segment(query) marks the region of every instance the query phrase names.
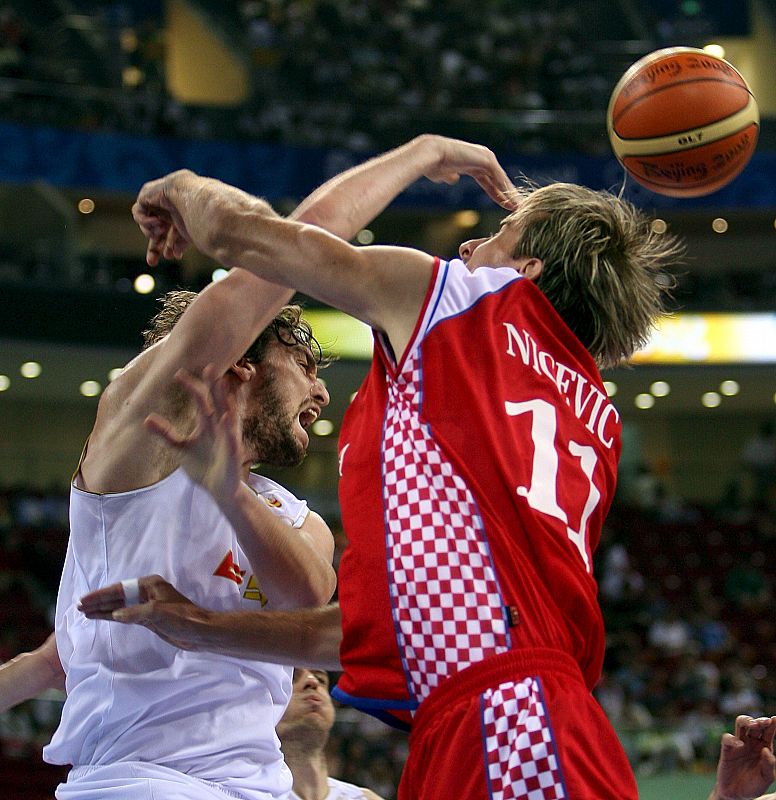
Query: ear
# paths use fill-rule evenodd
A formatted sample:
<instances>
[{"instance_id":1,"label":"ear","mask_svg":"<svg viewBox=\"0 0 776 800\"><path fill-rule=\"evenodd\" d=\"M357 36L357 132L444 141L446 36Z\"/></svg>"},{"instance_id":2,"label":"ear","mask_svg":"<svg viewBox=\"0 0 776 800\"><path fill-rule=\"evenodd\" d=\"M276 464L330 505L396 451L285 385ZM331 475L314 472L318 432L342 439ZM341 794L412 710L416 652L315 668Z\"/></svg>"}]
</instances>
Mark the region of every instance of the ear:
<instances>
[{"instance_id":1,"label":"ear","mask_svg":"<svg viewBox=\"0 0 776 800\"><path fill-rule=\"evenodd\" d=\"M256 365L243 357L230 366L228 371L233 373L242 382L249 382L256 374Z\"/></svg>"},{"instance_id":2,"label":"ear","mask_svg":"<svg viewBox=\"0 0 776 800\"><path fill-rule=\"evenodd\" d=\"M518 270L523 276L530 280L534 281L538 279L542 272L543 268L543 261L540 259L532 257L526 257L519 267Z\"/></svg>"}]
</instances>

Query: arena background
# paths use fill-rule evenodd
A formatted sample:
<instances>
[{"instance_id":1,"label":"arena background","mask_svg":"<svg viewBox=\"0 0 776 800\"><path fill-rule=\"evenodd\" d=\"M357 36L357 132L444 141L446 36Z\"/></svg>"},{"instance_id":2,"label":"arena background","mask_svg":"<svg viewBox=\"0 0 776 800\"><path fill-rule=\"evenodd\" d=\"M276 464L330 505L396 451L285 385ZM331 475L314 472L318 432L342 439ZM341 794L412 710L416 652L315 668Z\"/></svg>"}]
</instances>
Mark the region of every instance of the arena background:
<instances>
[{"instance_id":1,"label":"arena background","mask_svg":"<svg viewBox=\"0 0 776 800\"><path fill-rule=\"evenodd\" d=\"M146 269L143 240L129 216L132 197L142 182L183 165L236 184L288 210L314 186L344 168L422 132L443 133L488 144L512 174L617 189L624 179L605 138L605 110L610 92L627 65L659 46L718 44L753 86L763 117L760 145L748 169L725 190L693 202L660 198L628 182L625 192L662 226L685 237L688 257L677 269L676 314L635 367L606 374L624 422L624 451L617 499L596 562L609 634L606 674L597 693L623 739L645 797L704 798L710 788L720 735L739 713L776 713L776 632L772 619L776 473L773 426L776 421L776 160L773 115L776 111L776 3L691 0L479 0L183 0L123 2L41 0L0 5L0 661L39 644L49 631L67 533L67 485L109 374L134 355L157 296L176 285L199 289L212 279L215 266L193 253L179 263ZM324 374L333 398L302 470L274 474L322 512L337 532L336 439L342 414L366 369L370 334L358 325L308 303L327 344L342 357ZM492 231L500 214L468 179L451 188L420 182L358 237L359 242L403 243L451 256L459 241ZM39 754L57 720L61 699L53 693L0 716L0 782L3 798L50 797L63 771L43 765ZM330 746L332 773L393 798L407 743L400 735L343 708Z\"/></svg>"}]
</instances>

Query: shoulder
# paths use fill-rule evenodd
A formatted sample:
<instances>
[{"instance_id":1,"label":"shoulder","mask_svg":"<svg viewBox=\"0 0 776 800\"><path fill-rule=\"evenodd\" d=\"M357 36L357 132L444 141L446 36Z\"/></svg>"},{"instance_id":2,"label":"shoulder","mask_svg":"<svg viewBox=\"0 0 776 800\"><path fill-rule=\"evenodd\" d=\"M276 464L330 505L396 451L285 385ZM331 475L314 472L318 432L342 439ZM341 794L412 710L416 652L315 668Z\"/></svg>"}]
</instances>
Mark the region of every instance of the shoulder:
<instances>
[{"instance_id":1,"label":"shoulder","mask_svg":"<svg viewBox=\"0 0 776 800\"><path fill-rule=\"evenodd\" d=\"M279 516L285 519L294 527L300 527L305 523L310 514L308 506L306 501L297 497L291 492L280 484L265 476L255 473L251 473L248 480L249 484L256 494L262 500Z\"/></svg>"},{"instance_id":2,"label":"shoulder","mask_svg":"<svg viewBox=\"0 0 776 800\"><path fill-rule=\"evenodd\" d=\"M274 497L280 499L290 502L305 502L298 498L290 491L277 482L265 476L258 473L252 472L249 476L249 483L256 493L262 497L270 499Z\"/></svg>"},{"instance_id":3,"label":"shoulder","mask_svg":"<svg viewBox=\"0 0 776 800\"><path fill-rule=\"evenodd\" d=\"M481 267L471 272L460 259L454 259L448 262L442 262L436 274L435 285L428 306L426 328L430 327L442 320L461 314L479 303L483 298L503 291L512 286L521 287L527 282L518 271L507 267L497 268Z\"/></svg>"}]
</instances>

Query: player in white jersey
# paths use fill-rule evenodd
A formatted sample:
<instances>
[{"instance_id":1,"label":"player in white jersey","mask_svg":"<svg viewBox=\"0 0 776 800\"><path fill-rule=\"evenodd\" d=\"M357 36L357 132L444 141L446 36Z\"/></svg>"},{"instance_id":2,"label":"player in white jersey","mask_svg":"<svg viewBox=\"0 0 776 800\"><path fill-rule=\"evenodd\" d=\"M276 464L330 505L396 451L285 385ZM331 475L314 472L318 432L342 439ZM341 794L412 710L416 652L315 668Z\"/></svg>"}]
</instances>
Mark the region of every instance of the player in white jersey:
<instances>
[{"instance_id":1,"label":"player in white jersey","mask_svg":"<svg viewBox=\"0 0 776 800\"><path fill-rule=\"evenodd\" d=\"M323 522L281 486L249 471L258 462L294 464L302 460L308 441L307 430L329 398L318 378L313 338L297 307L284 307L266 327L266 309L230 310L228 322L222 303L246 285L230 278L226 290L174 294L155 321L151 344L124 372L102 397L95 427L73 481L70 500L70 539L57 602L56 625L57 651L66 675L67 696L60 724L43 756L48 762L74 765L67 780L56 792L61 800L86 798L201 797L243 796L260 800L283 796L291 784L274 730L290 695L290 670L249 660L186 655L141 628L118 638L100 621L84 626L77 598L109 577L121 580L128 600L138 591L133 576L151 569L174 578L202 604L215 609L283 608L327 602L333 590L332 536ZM212 394L199 392L196 373L202 373L218 387ZM190 434L188 447L180 446L176 430Z\"/></svg>"},{"instance_id":2,"label":"player in white jersey","mask_svg":"<svg viewBox=\"0 0 776 800\"><path fill-rule=\"evenodd\" d=\"M297 667L294 671L292 696L287 709L277 728L286 762L293 776L293 789L291 795L292 800L382 800L373 791L329 777L325 750L335 718L335 709L329 693L329 679L327 671Z\"/></svg>"}]
</instances>

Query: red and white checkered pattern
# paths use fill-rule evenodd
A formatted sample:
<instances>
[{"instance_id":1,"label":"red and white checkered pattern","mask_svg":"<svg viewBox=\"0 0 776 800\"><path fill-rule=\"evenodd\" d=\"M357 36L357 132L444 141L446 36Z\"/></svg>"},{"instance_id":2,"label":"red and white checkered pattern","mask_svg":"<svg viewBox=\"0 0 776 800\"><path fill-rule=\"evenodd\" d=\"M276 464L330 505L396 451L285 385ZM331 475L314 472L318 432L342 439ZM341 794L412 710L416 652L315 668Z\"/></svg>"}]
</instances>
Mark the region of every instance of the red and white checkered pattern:
<instances>
[{"instance_id":1,"label":"red and white checkered pattern","mask_svg":"<svg viewBox=\"0 0 776 800\"><path fill-rule=\"evenodd\" d=\"M482 714L486 743L486 764L491 800L564 800L566 796L550 727L545 712L537 679L527 678L520 682L505 682L483 694Z\"/></svg>"},{"instance_id":2,"label":"red and white checkered pattern","mask_svg":"<svg viewBox=\"0 0 776 800\"><path fill-rule=\"evenodd\" d=\"M388 567L394 617L410 688L417 700L423 700L442 680L487 657L506 651L510 647L504 609L482 526L471 492L449 463L419 419L419 373L416 359L410 358L400 377L389 385L389 400L383 439L383 473L388 533Z\"/></svg>"}]
</instances>

